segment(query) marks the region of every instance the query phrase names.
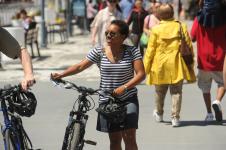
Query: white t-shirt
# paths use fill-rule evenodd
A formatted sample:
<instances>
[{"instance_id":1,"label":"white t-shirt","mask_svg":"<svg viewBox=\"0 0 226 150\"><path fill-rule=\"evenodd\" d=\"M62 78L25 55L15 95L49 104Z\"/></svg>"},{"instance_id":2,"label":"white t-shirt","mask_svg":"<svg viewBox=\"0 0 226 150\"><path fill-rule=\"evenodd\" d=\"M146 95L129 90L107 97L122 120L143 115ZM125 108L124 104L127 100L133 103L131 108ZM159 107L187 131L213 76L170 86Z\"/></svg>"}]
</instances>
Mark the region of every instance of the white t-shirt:
<instances>
[{"instance_id":1,"label":"white t-shirt","mask_svg":"<svg viewBox=\"0 0 226 150\"><path fill-rule=\"evenodd\" d=\"M105 8L99 11L91 25L91 29L92 27L96 27L97 28L97 32L96 37L95 36L97 42L96 45L101 46L103 46L106 41L105 36L105 34L104 34L108 26L110 25L111 21L116 20L114 19L122 20L123 18L123 17L122 13L117 10L117 8L114 12L110 12L108 8L108 7Z\"/></svg>"}]
</instances>

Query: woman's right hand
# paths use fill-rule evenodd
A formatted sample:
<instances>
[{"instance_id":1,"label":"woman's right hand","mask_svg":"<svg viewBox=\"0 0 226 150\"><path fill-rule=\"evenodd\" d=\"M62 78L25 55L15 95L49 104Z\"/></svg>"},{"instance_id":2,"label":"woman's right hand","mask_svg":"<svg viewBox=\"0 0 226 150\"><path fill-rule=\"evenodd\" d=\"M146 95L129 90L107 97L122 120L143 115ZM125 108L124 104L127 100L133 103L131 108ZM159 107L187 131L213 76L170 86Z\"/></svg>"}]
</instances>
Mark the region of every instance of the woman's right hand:
<instances>
[{"instance_id":1,"label":"woman's right hand","mask_svg":"<svg viewBox=\"0 0 226 150\"><path fill-rule=\"evenodd\" d=\"M62 77L63 76L59 73L51 73L50 77L53 79L61 79Z\"/></svg>"}]
</instances>

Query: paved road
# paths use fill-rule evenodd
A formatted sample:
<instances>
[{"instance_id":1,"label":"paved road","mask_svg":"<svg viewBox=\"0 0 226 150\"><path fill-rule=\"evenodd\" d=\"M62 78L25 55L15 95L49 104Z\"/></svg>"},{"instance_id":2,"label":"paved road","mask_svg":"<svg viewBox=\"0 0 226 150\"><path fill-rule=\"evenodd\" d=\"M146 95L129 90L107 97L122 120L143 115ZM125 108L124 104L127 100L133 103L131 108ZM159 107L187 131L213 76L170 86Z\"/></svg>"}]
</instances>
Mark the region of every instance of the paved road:
<instances>
[{"instance_id":1,"label":"paved road","mask_svg":"<svg viewBox=\"0 0 226 150\"><path fill-rule=\"evenodd\" d=\"M169 94L166 98L164 121L166 122L160 123L156 123L153 119L152 115L154 100L154 88L143 84L143 83L137 86L139 91L140 109L139 129L137 131L137 137L138 145L140 150L211 150L224 150L226 146L225 140L226 138L226 120L224 119L223 124L218 124L214 122L207 124L203 122L206 112L201 93L196 84L185 85L183 91L183 99L181 115L182 126L178 128L172 128L170 122L170 108L171 102ZM23 118L25 128L33 141L35 148L42 148L45 150L60 150L68 115L74 101L73 98L77 96L77 92L56 88L49 81L49 74L52 72L61 71L70 65L79 62L88 52L91 47L89 41L89 36L76 35L66 44L59 44L49 45L48 49L42 49L41 52L43 56L41 59L33 59L35 73L38 83L32 88L38 100L38 106L35 115L30 118ZM89 113L90 117L88 121L86 138L92 140L96 140L98 144L97 147L86 145L84 150L108 150L109 143L107 134L102 133L95 131L96 121L96 114L94 110ZM12 61L5 58L4 67L8 69L0 73L0 84L1 86L7 83L18 83L22 75L20 66L17 61ZM99 83L99 76L97 67L93 66L92 68L76 76L67 78L67 79L75 82L79 85L85 85L90 87L97 88ZM0 150L4 148L2 142L0 135ZM226 104L225 97L222 104L224 110ZM212 90L213 94L213 99L215 95L215 90ZM224 111L224 116L226 116L226 111ZM0 120L2 121L2 116L0 116ZM216 84L212 85L216 88Z\"/></svg>"},{"instance_id":2,"label":"paved road","mask_svg":"<svg viewBox=\"0 0 226 150\"><path fill-rule=\"evenodd\" d=\"M184 85L184 95L181 114L182 126L178 128L172 128L170 122L170 107L171 103L169 95L167 95L165 107L164 122L162 123L156 123L153 118L152 115L154 100L154 94L153 87L148 87L145 85L141 84L138 85L140 105L140 113L139 128L137 131L137 139L140 150L186 150L224 150L226 145L225 142L226 134L225 130L226 120L220 125L214 122L207 125L203 120L205 115L205 107L199 90L194 83L194 85ZM68 114L77 95L75 91L66 90L55 87L49 82L39 82L32 88L38 100L38 106L35 115L30 118L23 118L25 127L33 142L35 148L42 148L45 150L59 150L61 147L63 137L68 117ZM94 110L89 113L90 117L88 121L86 139L94 140L98 143L97 147L86 145L84 150L107 150L109 142L107 134L102 133L95 131L96 121L96 114ZM98 88L98 81L86 81L76 77L70 80L75 82L80 85L83 85L94 88ZM226 106L226 100L221 105ZM226 116L225 111L223 116ZM5 83L4 81L1 85Z\"/></svg>"}]
</instances>

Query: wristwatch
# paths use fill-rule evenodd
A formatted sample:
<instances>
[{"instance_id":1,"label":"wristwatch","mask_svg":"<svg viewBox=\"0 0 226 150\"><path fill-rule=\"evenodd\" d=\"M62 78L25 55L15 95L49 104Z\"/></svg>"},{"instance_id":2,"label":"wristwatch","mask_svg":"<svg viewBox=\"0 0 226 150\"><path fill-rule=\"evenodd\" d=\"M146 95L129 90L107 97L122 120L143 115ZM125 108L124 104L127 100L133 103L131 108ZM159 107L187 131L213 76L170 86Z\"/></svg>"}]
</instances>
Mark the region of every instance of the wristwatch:
<instances>
[{"instance_id":1,"label":"wristwatch","mask_svg":"<svg viewBox=\"0 0 226 150\"><path fill-rule=\"evenodd\" d=\"M128 90L128 87L125 85L123 85L125 92L129 91Z\"/></svg>"}]
</instances>

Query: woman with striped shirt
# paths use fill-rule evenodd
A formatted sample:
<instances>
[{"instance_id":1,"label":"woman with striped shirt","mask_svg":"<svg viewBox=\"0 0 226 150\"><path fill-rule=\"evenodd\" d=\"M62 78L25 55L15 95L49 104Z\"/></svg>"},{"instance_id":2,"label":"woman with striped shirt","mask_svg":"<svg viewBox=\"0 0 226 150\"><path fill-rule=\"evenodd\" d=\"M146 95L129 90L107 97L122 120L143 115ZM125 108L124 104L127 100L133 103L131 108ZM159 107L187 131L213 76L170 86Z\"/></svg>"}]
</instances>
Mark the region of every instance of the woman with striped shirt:
<instances>
[{"instance_id":1,"label":"woman with striped shirt","mask_svg":"<svg viewBox=\"0 0 226 150\"><path fill-rule=\"evenodd\" d=\"M76 74L88 68L93 64L97 64L99 68L101 77L100 89L105 90L113 90L113 94L121 100L126 103L127 111L127 115L122 126L122 124L116 124L108 122L102 115L98 114L97 125L97 130L102 132L106 132L109 134L110 144L110 150L115 150L122 149L121 144L122 138L124 142L126 150L136 150L138 149L136 141L136 130L138 126L139 105L137 95L137 89L135 86L141 82L145 77L144 66L143 67L142 57L139 50L133 46L128 46L123 44L124 40L127 38L129 31L128 25L123 21L119 20L115 20L111 22L111 23L105 33L106 38L107 46L103 47L97 47L91 50L84 60L79 63L72 66L67 69L62 73L56 73L52 74L52 78L59 79L71 75ZM99 101L100 105L108 99L106 97L100 96Z\"/></svg>"}]
</instances>

